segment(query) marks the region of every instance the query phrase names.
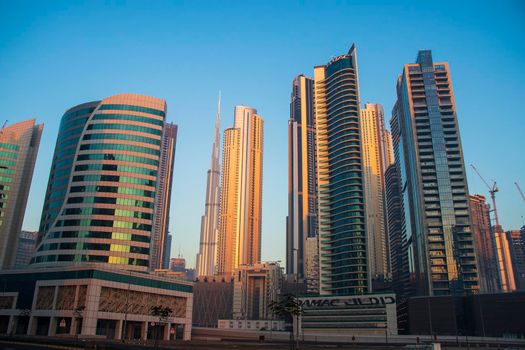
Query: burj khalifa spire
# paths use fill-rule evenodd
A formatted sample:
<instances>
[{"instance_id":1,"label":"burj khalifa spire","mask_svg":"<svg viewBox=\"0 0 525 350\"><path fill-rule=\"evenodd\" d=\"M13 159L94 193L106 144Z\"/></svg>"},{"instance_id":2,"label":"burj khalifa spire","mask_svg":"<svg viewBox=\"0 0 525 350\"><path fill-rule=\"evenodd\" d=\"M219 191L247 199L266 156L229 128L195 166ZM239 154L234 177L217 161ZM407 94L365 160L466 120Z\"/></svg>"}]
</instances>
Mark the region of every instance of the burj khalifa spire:
<instances>
[{"instance_id":1,"label":"burj khalifa spire","mask_svg":"<svg viewBox=\"0 0 525 350\"><path fill-rule=\"evenodd\" d=\"M219 91L219 98L216 119L214 141L212 147L212 154L210 168L207 173L207 184L205 210L204 214L201 218L201 230L199 252L196 259L196 270L197 276L210 276L215 274L215 270L217 249L217 243L219 216L220 196L220 102L221 96Z\"/></svg>"}]
</instances>

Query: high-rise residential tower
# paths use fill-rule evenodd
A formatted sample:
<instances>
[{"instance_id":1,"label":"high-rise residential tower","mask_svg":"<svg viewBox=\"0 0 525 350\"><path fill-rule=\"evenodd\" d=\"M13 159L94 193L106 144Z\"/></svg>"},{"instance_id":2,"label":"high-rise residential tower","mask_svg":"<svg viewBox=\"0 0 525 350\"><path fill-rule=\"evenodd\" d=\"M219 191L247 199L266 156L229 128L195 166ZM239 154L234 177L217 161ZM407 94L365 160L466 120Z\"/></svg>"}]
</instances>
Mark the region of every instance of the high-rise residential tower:
<instances>
[{"instance_id":1,"label":"high-rise residential tower","mask_svg":"<svg viewBox=\"0 0 525 350\"><path fill-rule=\"evenodd\" d=\"M398 139L394 138L394 150L399 153L396 157L400 169L403 201L407 205L404 209L407 214L406 223L410 225L408 239L409 260L412 264L413 290L416 295L440 295L476 293L479 289L477 265L469 208L468 190L453 92L448 63L434 63L430 50L419 51L416 64L405 64L397 83L397 93L398 97L393 114L393 121L399 131Z\"/></svg>"},{"instance_id":2,"label":"high-rise residential tower","mask_svg":"<svg viewBox=\"0 0 525 350\"><path fill-rule=\"evenodd\" d=\"M240 265L260 263L261 245L262 187L263 157L263 132L264 122L255 109L245 106L236 106L234 127L224 130L224 140L222 164L221 197L219 234L218 239L218 269L216 274L221 275L231 276Z\"/></svg>"},{"instance_id":3,"label":"high-rise residential tower","mask_svg":"<svg viewBox=\"0 0 525 350\"><path fill-rule=\"evenodd\" d=\"M164 215L168 208L157 210L155 193L166 189L159 186L159 176L166 111L166 104L164 100L153 97L131 94L120 94L98 101L82 104L67 110L61 120L42 216L36 252L31 262L36 266L68 265L85 262L102 264L119 268L147 271L150 265L150 255L153 248L152 232L156 213Z\"/></svg>"},{"instance_id":4,"label":"high-rise residential tower","mask_svg":"<svg viewBox=\"0 0 525 350\"><path fill-rule=\"evenodd\" d=\"M288 198L287 233L286 258L286 271L288 276L307 283L309 292L317 292L317 268L311 262L318 259L317 255L317 227L316 184L317 178L315 160L315 123L313 105L313 80L302 75L298 75L293 81L290 108L290 119L288 125Z\"/></svg>"},{"instance_id":5,"label":"high-rise residential tower","mask_svg":"<svg viewBox=\"0 0 525 350\"><path fill-rule=\"evenodd\" d=\"M399 171L396 164L392 164L387 169L385 173L385 183L387 215L387 223L389 239L390 272L392 279L392 288L398 297L401 298L408 296L410 287L409 282L410 278L408 260L408 251L407 253L408 244L405 230L404 229L406 224L404 220L403 207L401 200L401 188Z\"/></svg>"},{"instance_id":6,"label":"high-rise residential tower","mask_svg":"<svg viewBox=\"0 0 525 350\"><path fill-rule=\"evenodd\" d=\"M470 195L469 198L470 209L474 238L478 264L480 285L480 292L485 293L495 293L499 292L498 269L495 243L491 228L489 215L490 207L486 202L485 197L481 195Z\"/></svg>"},{"instance_id":7,"label":"high-rise residential tower","mask_svg":"<svg viewBox=\"0 0 525 350\"><path fill-rule=\"evenodd\" d=\"M360 122L362 146L364 180L366 211L366 219L369 266L369 272L373 281L372 288L373 290L375 281L382 282L389 277L390 265L388 242L385 189L385 171L393 162L391 147L390 134L385 128L383 107L379 104L366 103L364 109L360 109Z\"/></svg>"},{"instance_id":8,"label":"high-rise residential tower","mask_svg":"<svg viewBox=\"0 0 525 350\"><path fill-rule=\"evenodd\" d=\"M151 239L151 254L149 267L151 271L161 268L168 269L171 249L171 237L168 237L169 233L169 213L171 201L171 191L173 179L174 163L178 126L172 123L165 123L162 137L159 169L158 174L157 188L155 196L153 228Z\"/></svg>"},{"instance_id":9,"label":"high-rise residential tower","mask_svg":"<svg viewBox=\"0 0 525 350\"><path fill-rule=\"evenodd\" d=\"M201 228L199 252L196 258L196 272L197 276L209 276L215 274L217 259L217 246L220 200L220 95L216 117L214 139L212 147L211 163L207 173L207 182L206 193L205 212L201 219Z\"/></svg>"},{"instance_id":10,"label":"high-rise residential tower","mask_svg":"<svg viewBox=\"0 0 525 350\"><path fill-rule=\"evenodd\" d=\"M326 64L314 68L314 103L316 123L317 178L319 256L319 291L321 295L339 295L360 294L369 291L371 283L368 268L364 185L360 126L358 71L355 46L352 46L347 54L335 57Z\"/></svg>"},{"instance_id":11,"label":"high-rise residential tower","mask_svg":"<svg viewBox=\"0 0 525 350\"><path fill-rule=\"evenodd\" d=\"M29 263L34 253L38 232L26 231L24 230L20 232L17 249L15 262L14 265L16 267L26 267Z\"/></svg>"},{"instance_id":12,"label":"high-rise residential tower","mask_svg":"<svg viewBox=\"0 0 525 350\"><path fill-rule=\"evenodd\" d=\"M33 172L43 128L43 124L36 124L34 119L29 119L0 129L0 269L5 269L13 267L16 258L17 248L32 179Z\"/></svg>"}]
</instances>

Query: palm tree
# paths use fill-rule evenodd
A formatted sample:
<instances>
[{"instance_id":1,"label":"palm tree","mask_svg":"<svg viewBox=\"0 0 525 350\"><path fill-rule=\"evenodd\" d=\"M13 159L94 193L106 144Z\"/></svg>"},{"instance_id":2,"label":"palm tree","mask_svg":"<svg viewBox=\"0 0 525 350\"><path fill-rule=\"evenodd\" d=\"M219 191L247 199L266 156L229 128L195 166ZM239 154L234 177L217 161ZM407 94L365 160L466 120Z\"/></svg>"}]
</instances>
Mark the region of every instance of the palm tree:
<instances>
[{"instance_id":1,"label":"palm tree","mask_svg":"<svg viewBox=\"0 0 525 350\"><path fill-rule=\"evenodd\" d=\"M270 308L274 314L283 319L288 323L293 323L294 317L296 321L295 324L295 330L297 334L296 339L298 342L299 335L298 337L299 323L298 325L299 318L303 313L302 306L297 297L293 294L285 294L277 301L272 301L268 304ZM295 343L294 338L294 331L292 328L291 336L290 349L298 348Z\"/></svg>"}]
</instances>

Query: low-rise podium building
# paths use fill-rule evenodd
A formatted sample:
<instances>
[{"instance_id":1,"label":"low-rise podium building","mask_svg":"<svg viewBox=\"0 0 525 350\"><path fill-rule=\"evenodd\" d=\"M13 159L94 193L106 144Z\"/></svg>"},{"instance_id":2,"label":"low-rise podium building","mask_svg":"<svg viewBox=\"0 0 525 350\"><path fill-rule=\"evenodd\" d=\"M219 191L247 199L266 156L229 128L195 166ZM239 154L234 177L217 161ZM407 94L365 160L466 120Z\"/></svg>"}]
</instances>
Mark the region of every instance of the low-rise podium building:
<instances>
[{"instance_id":1,"label":"low-rise podium building","mask_svg":"<svg viewBox=\"0 0 525 350\"><path fill-rule=\"evenodd\" d=\"M395 294L389 293L387 294L374 294L343 296L323 297L300 297L299 300L302 307L303 313L300 319L300 328L302 333L306 335L313 334L340 334L355 335L359 334L382 335L397 335L397 315Z\"/></svg>"},{"instance_id":2,"label":"low-rise podium building","mask_svg":"<svg viewBox=\"0 0 525 350\"><path fill-rule=\"evenodd\" d=\"M192 314L192 283L143 273L113 269L91 265L63 267L11 270L1 271L0 276L1 287L0 298L0 333L9 334L54 336L59 334L83 337L103 337L109 339L149 339L157 332L166 340L177 338L187 340L191 340ZM169 307L172 311L172 315L164 319L151 315L154 306Z\"/></svg>"}]
</instances>

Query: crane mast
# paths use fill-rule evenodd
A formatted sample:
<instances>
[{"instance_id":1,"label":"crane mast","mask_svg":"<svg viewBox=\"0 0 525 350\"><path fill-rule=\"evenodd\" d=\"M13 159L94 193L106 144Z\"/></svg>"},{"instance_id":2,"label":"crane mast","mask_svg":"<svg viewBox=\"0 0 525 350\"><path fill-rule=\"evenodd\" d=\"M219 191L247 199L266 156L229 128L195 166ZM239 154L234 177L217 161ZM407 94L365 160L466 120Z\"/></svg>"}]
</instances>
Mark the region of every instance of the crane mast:
<instances>
[{"instance_id":1,"label":"crane mast","mask_svg":"<svg viewBox=\"0 0 525 350\"><path fill-rule=\"evenodd\" d=\"M516 182L514 182L514 183L518 190L521 196L525 203L525 196L518 183Z\"/></svg>"}]
</instances>

